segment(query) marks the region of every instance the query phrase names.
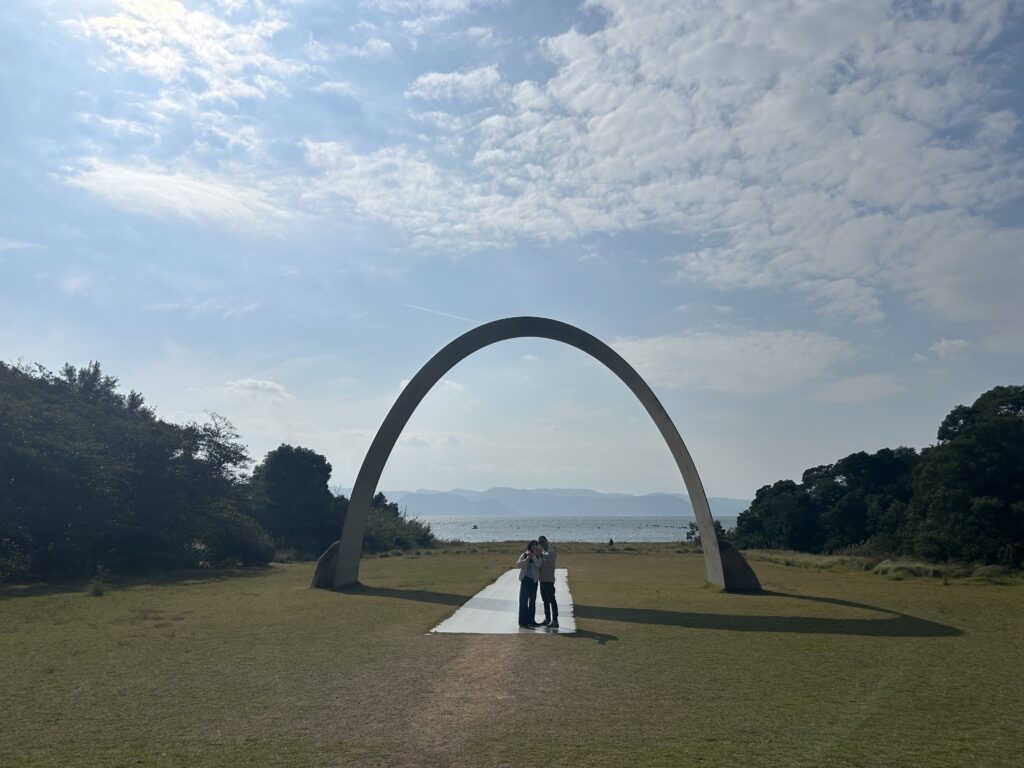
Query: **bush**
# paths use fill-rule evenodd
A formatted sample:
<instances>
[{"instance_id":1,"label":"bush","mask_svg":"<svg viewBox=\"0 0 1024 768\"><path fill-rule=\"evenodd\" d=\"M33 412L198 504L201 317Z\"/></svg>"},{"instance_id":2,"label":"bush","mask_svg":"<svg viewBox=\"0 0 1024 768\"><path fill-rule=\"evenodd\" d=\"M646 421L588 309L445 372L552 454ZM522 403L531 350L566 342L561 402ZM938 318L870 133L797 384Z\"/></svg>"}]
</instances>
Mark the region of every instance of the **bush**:
<instances>
[{"instance_id":1,"label":"bush","mask_svg":"<svg viewBox=\"0 0 1024 768\"><path fill-rule=\"evenodd\" d=\"M87 591L88 595L96 597L103 596L106 590L102 575L97 575L90 584Z\"/></svg>"},{"instance_id":2,"label":"bush","mask_svg":"<svg viewBox=\"0 0 1024 768\"><path fill-rule=\"evenodd\" d=\"M229 506L225 505L212 513L207 520L207 528L197 549L201 556L201 560L198 565L211 567L263 565L271 561L275 553L273 542L259 523Z\"/></svg>"},{"instance_id":3,"label":"bush","mask_svg":"<svg viewBox=\"0 0 1024 768\"><path fill-rule=\"evenodd\" d=\"M945 570L940 567L932 564L917 561L905 560L884 560L873 568L872 572L896 579L909 576L914 577L933 577L942 576Z\"/></svg>"},{"instance_id":4,"label":"bush","mask_svg":"<svg viewBox=\"0 0 1024 768\"><path fill-rule=\"evenodd\" d=\"M436 545L436 540L428 524L416 519L409 518L393 503L388 503L381 493L375 498L366 522L363 545L363 551L371 553L405 551L420 548L428 548Z\"/></svg>"}]
</instances>

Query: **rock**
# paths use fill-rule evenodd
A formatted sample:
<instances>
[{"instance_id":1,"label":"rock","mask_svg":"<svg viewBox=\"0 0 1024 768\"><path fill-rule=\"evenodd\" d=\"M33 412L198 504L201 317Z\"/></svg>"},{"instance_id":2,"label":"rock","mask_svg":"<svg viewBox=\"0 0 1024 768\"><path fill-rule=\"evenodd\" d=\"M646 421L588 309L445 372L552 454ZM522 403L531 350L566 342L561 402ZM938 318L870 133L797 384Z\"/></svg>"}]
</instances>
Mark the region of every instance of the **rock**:
<instances>
[{"instance_id":1,"label":"rock","mask_svg":"<svg viewBox=\"0 0 1024 768\"><path fill-rule=\"evenodd\" d=\"M336 571L338 552L340 541L335 541L328 548L318 559L311 587L330 590L334 588L335 575Z\"/></svg>"}]
</instances>

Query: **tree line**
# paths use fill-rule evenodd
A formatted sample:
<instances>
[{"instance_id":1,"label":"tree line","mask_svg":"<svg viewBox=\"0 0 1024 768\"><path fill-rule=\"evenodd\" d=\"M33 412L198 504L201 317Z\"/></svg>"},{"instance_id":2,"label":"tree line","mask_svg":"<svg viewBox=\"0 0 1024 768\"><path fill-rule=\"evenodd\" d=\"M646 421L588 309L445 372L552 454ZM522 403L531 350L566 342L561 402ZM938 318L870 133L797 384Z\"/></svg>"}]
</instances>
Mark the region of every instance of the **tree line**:
<instances>
[{"instance_id":1,"label":"tree line","mask_svg":"<svg viewBox=\"0 0 1024 768\"><path fill-rule=\"evenodd\" d=\"M740 548L776 548L829 553L852 548L875 554L912 556L934 561L960 560L1021 567L1024 556L1024 386L998 386L984 393L971 406L957 405L939 425L936 444L921 451L906 447L886 448L871 454L858 452L827 465L810 468L803 473L800 483L784 479L758 490L750 507L738 517L733 537Z\"/></svg>"},{"instance_id":2,"label":"tree line","mask_svg":"<svg viewBox=\"0 0 1024 768\"><path fill-rule=\"evenodd\" d=\"M139 392L120 393L117 378L104 374L98 361L80 368L67 364L56 374L46 368L0 363L0 581L95 575L98 569L115 572L263 564L285 550L294 558L316 557L338 538L349 501L344 495L333 495L328 486L332 468L325 457L307 448L280 445L255 466L236 430L226 418L210 412L203 423L174 424L160 419ZM432 546L434 539L428 525L406 518L397 506L378 493L368 521L364 549L374 551Z\"/></svg>"}]
</instances>

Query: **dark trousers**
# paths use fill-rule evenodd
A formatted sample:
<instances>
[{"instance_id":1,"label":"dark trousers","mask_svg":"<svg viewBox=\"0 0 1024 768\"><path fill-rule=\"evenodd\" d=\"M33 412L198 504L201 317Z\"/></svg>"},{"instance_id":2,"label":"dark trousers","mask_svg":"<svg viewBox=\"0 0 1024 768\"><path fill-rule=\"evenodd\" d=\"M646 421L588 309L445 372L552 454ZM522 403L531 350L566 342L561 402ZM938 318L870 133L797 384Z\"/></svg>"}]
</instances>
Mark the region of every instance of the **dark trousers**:
<instances>
[{"instance_id":1,"label":"dark trousers","mask_svg":"<svg viewBox=\"0 0 1024 768\"><path fill-rule=\"evenodd\" d=\"M543 602L545 617L546 620L558 621L558 607L555 595L555 586L554 582L546 582L542 581L540 584L540 592Z\"/></svg>"},{"instance_id":2,"label":"dark trousers","mask_svg":"<svg viewBox=\"0 0 1024 768\"><path fill-rule=\"evenodd\" d=\"M519 618L518 622L521 627L535 622L537 583L534 579L527 577L520 582L519 606Z\"/></svg>"}]
</instances>

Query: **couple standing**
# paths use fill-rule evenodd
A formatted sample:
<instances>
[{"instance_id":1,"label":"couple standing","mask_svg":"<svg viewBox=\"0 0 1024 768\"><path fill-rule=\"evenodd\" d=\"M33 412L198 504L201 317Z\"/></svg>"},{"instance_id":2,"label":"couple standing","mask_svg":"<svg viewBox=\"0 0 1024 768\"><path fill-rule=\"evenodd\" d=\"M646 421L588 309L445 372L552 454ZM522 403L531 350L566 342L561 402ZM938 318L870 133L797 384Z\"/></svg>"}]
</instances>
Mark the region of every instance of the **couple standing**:
<instances>
[{"instance_id":1,"label":"couple standing","mask_svg":"<svg viewBox=\"0 0 1024 768\"><path fill-rule=\"evenodd\" d=\"M519 603L519 626L523 628L532 628L543 626L554 629L558 629L558 608L555 596L555 583L556 550L548 541L545 536L541 536L536 540L530 541L518 560L520 586ZM535 621L536 600L538 584L543 602L545 615L545 619L541 624Z\"/></svg>"}]
</instances>

